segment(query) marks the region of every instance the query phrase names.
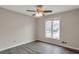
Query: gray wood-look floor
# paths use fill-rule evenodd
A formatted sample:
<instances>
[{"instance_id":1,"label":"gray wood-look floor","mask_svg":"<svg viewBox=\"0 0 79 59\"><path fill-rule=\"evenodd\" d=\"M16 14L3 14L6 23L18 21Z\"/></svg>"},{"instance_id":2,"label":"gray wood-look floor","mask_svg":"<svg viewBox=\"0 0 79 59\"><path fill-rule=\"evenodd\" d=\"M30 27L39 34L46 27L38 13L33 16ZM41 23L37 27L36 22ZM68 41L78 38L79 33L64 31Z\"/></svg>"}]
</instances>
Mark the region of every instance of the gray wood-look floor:
<instances>
[{"instance_id":1,"label":"gray wood-look floor","mask_svg":"<svg viewBox=\"0 0 79 59\"><path fill-rule=\"evenodd\" d=\"M77 53L69 50L62 47L61 47L54 45L46 43L40 42L33 42L19 46L9 49L5 50L6 51L1 51L0 54L77 54Z\"/></svg>"}]
</instances>

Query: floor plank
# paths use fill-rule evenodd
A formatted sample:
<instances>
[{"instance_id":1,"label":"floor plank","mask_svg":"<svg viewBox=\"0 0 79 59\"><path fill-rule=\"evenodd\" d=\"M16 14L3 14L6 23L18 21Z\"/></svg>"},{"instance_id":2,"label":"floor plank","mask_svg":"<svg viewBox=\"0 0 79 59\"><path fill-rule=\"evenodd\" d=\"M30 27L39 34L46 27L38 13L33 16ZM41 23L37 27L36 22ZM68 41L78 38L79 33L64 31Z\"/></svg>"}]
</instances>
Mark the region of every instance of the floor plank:
<instances>
[{"instance_id":1,"label":"floor plank","mask_svg":"<svg viewBox=\"0 0 79 59\"><path fill-rule=\"evenodd\" d=\"M42 42L33 42L19 46L9 49L5 50L6 51L1 51L0 54L78 54L78 53L71 51L62 47L61 47L54 45Z\"/></svg>"}]
</instances>

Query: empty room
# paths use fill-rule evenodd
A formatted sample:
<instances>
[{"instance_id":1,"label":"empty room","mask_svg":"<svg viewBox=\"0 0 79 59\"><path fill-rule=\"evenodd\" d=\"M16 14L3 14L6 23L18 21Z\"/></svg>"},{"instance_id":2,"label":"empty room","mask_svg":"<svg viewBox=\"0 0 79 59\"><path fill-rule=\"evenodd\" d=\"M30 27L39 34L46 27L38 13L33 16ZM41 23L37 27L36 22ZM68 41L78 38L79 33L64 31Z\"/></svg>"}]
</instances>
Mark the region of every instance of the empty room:
<instances>
[{"instance_id":1,"label":"empty room","mask_svg":"<svg viewBox=\"0 0 79 59\"><path fill-rule=\"evenodd\" d=\"M79 52L79 5L0 5L0 54L78 54Z\"/></svg>"}]
</instances>

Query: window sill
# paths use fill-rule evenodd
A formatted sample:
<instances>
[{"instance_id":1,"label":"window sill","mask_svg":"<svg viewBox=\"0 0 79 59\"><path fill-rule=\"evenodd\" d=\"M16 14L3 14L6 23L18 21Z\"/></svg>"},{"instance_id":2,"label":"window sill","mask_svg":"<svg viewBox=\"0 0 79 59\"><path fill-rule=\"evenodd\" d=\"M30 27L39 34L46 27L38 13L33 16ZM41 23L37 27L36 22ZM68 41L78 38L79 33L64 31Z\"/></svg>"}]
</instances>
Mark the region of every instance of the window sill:
<instances>
[{"instance_id":1,"label":"window sill","mask_svg":"<svg viewBox=\"0 0 79 59\"><path fill-rule=\"evenodd\" d=\"M60 39L49 37L45 37L45 39L51 39L56 40L60 40Z\"/></svg>"}]
</instances>

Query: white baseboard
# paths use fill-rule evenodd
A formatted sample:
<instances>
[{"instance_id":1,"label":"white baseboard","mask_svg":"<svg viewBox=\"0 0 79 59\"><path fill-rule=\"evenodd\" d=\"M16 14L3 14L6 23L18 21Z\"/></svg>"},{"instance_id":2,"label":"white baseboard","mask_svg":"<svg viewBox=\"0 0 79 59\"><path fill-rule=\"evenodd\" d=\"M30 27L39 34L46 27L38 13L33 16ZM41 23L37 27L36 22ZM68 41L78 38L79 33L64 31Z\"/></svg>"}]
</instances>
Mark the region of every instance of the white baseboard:
<instances>
[{"instance_id":1,"label":"white baseboard","mask_svg":"<svg viewBox=\"0 0 79 59\"><path fill-rule=\"evenodd\" d=\"M38 40L41 41L53 44L65 47L70 48L75 50L79 50L79 48L74 47L67 45L59 44L52 42L47 41L43 40Z\"/></svg>"},{"instance_id":2,"label":"white baseboard","mask_svg":"<svg viewBox=\"0 0 79 59\"><path fill-rule=\"evenodd\" d=\"M8 49L19 46L25 44L35 41L36 40L32 40L24 43L22 43L15 45L5 48L0 49L0 51L2 51Z\"/></svg>"},{"instance_id":3,"label":"white baseboard","mask_svg":"<svg viewBox=\"0 0 79 59\"><path fill-rule=\"evenodd\" d=\"M79 48L78 48L68 45L59 44L53 43L54 44L59 45L65 47L76 50L79 50Z\"/></svg>"},{"instance_id":4,"label":"white baseboard","mask_svg":"<svg viewBox=\"0 0 79 59\"><path fill-rule=\"evenodd\" d=\"M59 44L52 42L53 43L46 41L42 40L38 40L41 41L49 43L58 45L69 48L77 50L79 50L79 48L74 47L67 45ZM0 49L0 51L2 51L8 49L19 46L25 44L35 41L36 40L33 40L23 43L16 45L5 48Z\"/></svg>"}]
</instances>

